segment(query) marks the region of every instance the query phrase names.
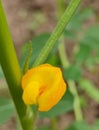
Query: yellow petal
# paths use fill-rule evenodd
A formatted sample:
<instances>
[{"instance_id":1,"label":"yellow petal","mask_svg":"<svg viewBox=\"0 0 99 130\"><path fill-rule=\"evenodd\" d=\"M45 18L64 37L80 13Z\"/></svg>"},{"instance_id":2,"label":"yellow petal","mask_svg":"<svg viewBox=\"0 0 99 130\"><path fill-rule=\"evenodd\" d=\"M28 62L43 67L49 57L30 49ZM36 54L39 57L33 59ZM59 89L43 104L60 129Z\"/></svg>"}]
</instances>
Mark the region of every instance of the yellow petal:
<instances>
[{"instance_id":1,"label":"yellow petal","mask_svg":"<svg viewBox=\"0 0 99 130\"><path fill-rule=\"evenodd\" d=\"M61 79L59 83L58 81L58 84L57 84L47 91L46 91L40 96L38 101L39 107L39 111L47 111L51 109L51 108L57 104L64 94L66 90L66 85L63 79Z\"/></svg>"},{"instance_id":2,"label":"yellow petal","mask_svg":"<svg viewBox=\"0 0 99 130\"><path fill-rule=\"evenodd\" d=\"M41 77L39 72L41 70L42 71L44 70L45 73L45 67L50 68L50 67L53 67L50 65L49 64L44 64L31 69L27 71L27 73L22 77L22 87L24 89L27 85L30 82L35 80L40 80L40 79L36 79ZM41 69L41 68L43 68ZM42 69L44 69L42 70ZM44 75L44 74L43 74Z\"/></svg>"},{"instance_id":3,"label":"yellow petal","mask_svg":"<svg viewBox=\"0 0 99 130\"><path fill-rule=\"evenodd\" d=\"M39 108L39 111L47 111L51 109L55 104L57 104L62 97L65 92L66 88L66 85L63 79L61 70L57 67L54 67L48 64L45 64L41 65L32 69L28 70L28 72L23 76L22 81L23 95L23 99L26 104L38 104Z\"/></svg>"},{"instance_id":4,"label":"yellow petal","mask_svg":"<svg viewBox=\"0 0 99 130\"><path fill-rule=\"evenodd\" d=\"M28 70L26 74L23 76L22 81L22 88L24 89L27 85L29 82L34 81L40 82L41 86L43 86L52 87L54 83L56 83L58 79L57 77L59 76L57 75L62 76L60 69L58 67L54 67L48 64L44 64L42 65L41 65L32 69Z\"/></svg>"},{"instance_id":5,"label":"yellow petal","mask_svg":"<svg viewBox=\"0 0 99 130\"><path fill-rule=\"evenodd\" d=\"M39 92L39 83L37 82L30 82L25 88L23 92L23 99L25 103L25 104L29 105L30 104L37 104L37 100Z\"/></svg>"}]
</instances>

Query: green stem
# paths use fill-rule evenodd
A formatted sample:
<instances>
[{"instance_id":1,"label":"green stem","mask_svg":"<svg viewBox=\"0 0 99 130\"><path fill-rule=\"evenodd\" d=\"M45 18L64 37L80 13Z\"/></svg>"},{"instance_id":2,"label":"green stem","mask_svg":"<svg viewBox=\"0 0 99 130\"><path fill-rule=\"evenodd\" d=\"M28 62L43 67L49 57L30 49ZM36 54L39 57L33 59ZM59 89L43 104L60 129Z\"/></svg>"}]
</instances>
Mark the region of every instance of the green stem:
<instances>
[{"instance_id":1,"label":"green stem","mask_svg":"<svg viewBox=\"0 0 99 130\"><path fill-rule=\"evenodd\" d=\"M29 45L29 49L25 62L23 69L23 73L24 75L27 71L29 67L29 63L32 52L32 42L30 41L28 45Z\"/></svg>"},{"instance_id":2,"label":"green stem","mask_svg":"<svg viewBox=\"0 0 99 130\"><path fill-rule=\"evenodd\" d=\"M69 62L66 54L66 49L65 51L66 48L64 42L64 35L62 35L59 40L59 44L60 43L58 47L59 52L58 50L60 58L63 68L65 68L69 66ZM57 15L58 17L59 20L62 15L67 5L67 3L63 0L58 0L57 10L59 11L57 11L58 13Z\"/></svg>"},{"instance_id":3,"label":"green stem","mask_svg":"<svg viewBox=\"0 0 99 130\"><path fill-rule=\"evenodd\" d=\"M79 96L77 91L76 86L73 80L69 80L68 82L69 86L69 88L71 92L74 96L74 110L76 121L82 121L83 120L83 116L80 105L80 101Z\"/></svg>"},{"instance_id":4,"label":"green stem","mask_svg":"<svg viewBox=\"0 0 99 130\"><path fill-rule=\"evenodd\" d=\"M33 124L33 130L37 129L36 128L36 123L38 118L39 110L38 112L38 107L37 107L34 113Z\"/></svg>"},{"instance_id":5,"label":"green stem","mask_svg":"<svg viewBox=\"0 0 99 130\"><path fill-rule=\"evenodd\" d=\"M66 26L70 20L72 16L76 10L81 0L71 0L70 4L69 5L61 18L52 34L48 40L46 44L40 53L33 65L34 66L36 66L44 62L49 54L56 43L56 42L59 38L64 30Z\"/></svg>"},{"instance_id":6,"label":"green stem","mask_svg":"<svg viewBox=\"0 0 99 130\"><path fill-rule=\"evenodd\" d=\"M57 0L57 20L59 20L63 13L64 13L66 7L65 4L63 0ZM63 63L63 67L67 66L66 62L64 62L64 59L66 59L65 54L63 54L63 52L61 50L63 48L63 44L64 44L63 34L59 40L59 42L61 42L61 44L60 43L58 49L60 49L59 54L61 56L61 60L63 61L61 63ZM51 128L52 130L58 130L58 126L57 126L57 119L56 118L53 118L51 119ZM65 52L64 52L65 53Z\"/></svg>"},{"instance_id":7,"label":"green stem","mask_svg":"<svg viewBox=\"0 0 99 130\"><path fill-rule=\"evenodd\" d=\"M63 34L59 40L60 43L58 47L59 52L58 50L60 58L63 68L67 68L69 66L69 62L66 54L66 49L65 51L66 48L64 42L64 37Z\"/></svg>"},{"instance_id":8,"label":"green stem","mask_svg":"<svg viewBox=\"0 0 99 130\"><path fill-rule=\"evenodd\" d=\"M81 121L83 119L82 112L80 107L80 103L79 98L77 91L76 86L74 82L75 81L70 80L69 82L68 80L69 88L71 92L74 96L74 110L75 116L77 121ZM64 49L66 49L64 41L64 36L63 34L59 40L60 43L58 48L59 52L59 54L63 68L65 69L70 66L70 64L68 60L67 53L66 55L66 50ZM59 19L64 11L64 7L65 3L64 0L58 0L58 17Z\"/></svg>"},{"instance_id":9,"label":"green stem","mask_svg":"<svg viewBox=\"0 0 99 130\"><path fill-rule=\"evenodd\" d=\"M24 103L22 99L22 95L21 82L21 75L22 77L20 70L20 69L16 55L12 40L8 27L2 5L1 0L0 1L0 62L4 73L8 84L9 90L11 94L13 100L16 108L16 112L17 111L21 126L23 130L32 130L32 123L33 115L31 110L29 106L28 108Z\"/></svg>"},{"instance_id":10,"label":"green stem","mask_svg":"<svg viewBox=\"0 0 99 130\"><path fill-rule=\"evenodd\" d=\"M82 112L80 107L80 103L79 98L77 91L76 86L74 82L75 81L70 80L69 82L68 80L69 87L71 92L74 96L74 110L75 116L77 121L81 121L83 119ZM64 46L64 43L62 37L60 40L60 44L58 50L59 50L59 54L63 68L66 69L68 67L69 67L70 64L69 63L66 53Z\"/></svg>"},{"instance_id":11,"label":"green stem","mask_svg":"<svg viewBox=\"0 0 99 130\"><path fill-rule=\"evenodd\" d=\"M57 121L57 119L56 118L52 118L51 121L51 130L58 130Z\"/></svg>"}]
</instances>

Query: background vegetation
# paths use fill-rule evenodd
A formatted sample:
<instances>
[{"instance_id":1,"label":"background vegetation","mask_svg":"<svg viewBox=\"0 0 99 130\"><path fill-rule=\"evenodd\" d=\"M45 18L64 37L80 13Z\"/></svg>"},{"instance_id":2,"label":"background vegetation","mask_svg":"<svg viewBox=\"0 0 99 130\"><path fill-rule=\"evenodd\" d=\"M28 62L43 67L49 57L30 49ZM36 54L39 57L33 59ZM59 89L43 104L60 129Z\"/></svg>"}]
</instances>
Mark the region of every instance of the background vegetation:
<instances>
[{"instance_id":1,"label":"background vegetation","mask_svg":"<svg viewBox=\"0 0 99 130\"><path fill-rule=\"evenodd\" d=\"M38 125L38 130L55 130L59 129L60 130L64 129L69 130L99 130L99 22L98 14L99 10L97 6L99 3L97 0L86 0L81 3L79 8L74 15L65 30L64 33L55 46L45 62L52 64L52 65L61 67L64 77L65 81L68 82L68 88L67 92L59 103L52 109L48 112L40 113L40 118L37 123ZM21 71L23 71L23 68L28 55L31 54L30 58L29 67L31 67L50 36L52 31L54 28L57 22L60 18L69 1L64 0L63 5L54 0L50 1L43 0L39 1L40 0L29 1L23 0L23 2L19 0L15 2L11 1L8 2L4 0L3 2L8 20L11 30L12 35L20 62ZM13 103L10 96L1 67L0 68L0 130L12 130L19 126L18 125L14 108Z\"/></svg>"}]
</instances>

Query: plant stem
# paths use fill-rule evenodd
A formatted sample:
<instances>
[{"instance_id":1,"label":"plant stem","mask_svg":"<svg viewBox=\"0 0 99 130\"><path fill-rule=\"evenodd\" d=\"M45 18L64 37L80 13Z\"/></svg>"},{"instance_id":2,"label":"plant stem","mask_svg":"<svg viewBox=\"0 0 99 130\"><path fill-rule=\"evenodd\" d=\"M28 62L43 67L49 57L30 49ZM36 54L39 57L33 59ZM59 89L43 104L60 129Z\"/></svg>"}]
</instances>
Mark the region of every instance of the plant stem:
<instances>
[{"instance_id":1,"label":"plant stem","mask_svg":"<svg viewBox=\"0 0 99 130\"><path fill-rule=\"evenodd\" d=\"M38 112L38 107L37 107L34 113L33 122L33 130L37 129L36 128L36 122L38 117L39 111Z\"/></svg>"},{"instance_id":2,"label":"plant stem","mask_svg":"<svg viewBox=\"0 0 99 130\"><path fill-rule=\"evenodd\" d=\"M4 73L8 84L9 90L10 92L15 105L16 109L20 122L22 129L23 130L32 130L32 123L33 115L31 110L29 106L28 108L24 103L22 99L22 95L21 82L21 75L22 77L20 70L20 69L16 55L12 40L8 27L2 5L1 0L0 1L0 62Z\"/></svg>"},{"instance_id":3,"label":"plant stem","mask_svg":"<svg viewBox=\"0 0 99 130\"><path fill-rule=\"evenodd\" d=\"M24 64L23 70L23 74L25 74L27 71L29 67L29 65L30 57L32 53L32 42L30 40L29 45L29 50Z\"/></svg>"},{"instance_id":4,"label":"plant stem","mask_svg":"<svg viewBox=\"0 0 99 130\"><path fill-rule=\"evenodd\" d=\"M70 80L68 81L69 87L69 88L74 97L74 110L75 116L77 121L81 121L83 119L82 112L80 106L79 96L78 95L75 83L73 82L75 81ZM70 64L68 60L68 59L65 49L66 49L64 41L64 36L63 34L59 40L60 43L58 48L59 52L59 54L63 68L65 69L70 66ZM58 17L59 19L64 11L64 7L65 3L64 0L58 0Z\"/></svg>"},{"instance_id":5,"label":"plant stem","mask_svg":"<svg viewBox=\"0 0 99 130\"><path fill-rule=\"evenodd\" d=\"M58 130L57 121L57 119L56 118L52 118L51 121L51 130Z\"/></svg>"},{"instance_id":6,"label":"plant stem","mask_svg":"<svg viewBox=\"0 0 99 130\"><path fill-rule=\"evenodd\" d=\"M44 62L49 54L56 43L56 42L59 38L64 30L66 26L70 20L72 16L76 10L81 0L71 0L70 4L69 5L61 18L58 23L51 36L50 37L42 50L34 63L33 66L36 66Z\"/></svg>"},{"instance_id":7,"label":"plant stem","mask_svg":"<svg viewBox=\"0 0 99 130\"><path fill-rule=\"evenodd\" d=\"M71 92L74 96L74 111L76 120L79 121L83 120L82 111L81 112L79 97L77 91L76 86L73 80L69 80L68 82L69 86L69 88ZM64 37L61 37L60 42L59 49L58 47L59 53L59 54L63 68L63 69L67 69L65 68L69 67L70 64L69 63L66 53L63 40L62 38Z\"/></svg>"},{"instance_id":8,"label":"plant stem","mask_svg":"<svg viewBox=\"0 0 99 130\"><path fill-rule=\"evenodd\" d=\"M77 121L82 121L83 120L83 116L80 105L80 101L78 93L76 87L75 82L73 80L69 80L68 83L69 84L69 88L71 92L74 96L74 112L76 120Z\"/></svg>"},{"instance_id":9,"label":"plant stem","mask_svg":"<svg viewBox=\"0 0 99 130\"><path fill-rule=\"evenodd\" d=\"M69 62L66 54L65 47L66 49L64 42L64 37L63 34L59 40L60 43L58 47L58 50L60 58L63 68L67 68L69 66Z\"/></svg>"}]
</instances>

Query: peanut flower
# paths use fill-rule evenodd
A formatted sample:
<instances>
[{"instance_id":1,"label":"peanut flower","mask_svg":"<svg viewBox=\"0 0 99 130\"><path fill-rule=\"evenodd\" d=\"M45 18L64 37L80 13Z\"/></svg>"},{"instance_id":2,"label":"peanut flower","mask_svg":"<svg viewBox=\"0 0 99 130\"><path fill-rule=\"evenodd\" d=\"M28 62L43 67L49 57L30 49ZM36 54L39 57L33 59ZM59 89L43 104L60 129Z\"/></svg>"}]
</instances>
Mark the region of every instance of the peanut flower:
<instances>
[{"instance_id":1,"label":"peanut flower","mask_svg":"<svg viewBox=\"0 0 99 130\"><path fill-rule=\"evenodd\" d=\"M54 67L48 64L44 64L37 67L31 69L27 71L25 75L23 76L22 81L23 95L22 97L25 103L25 104L30 105L34 104L38 105L38 110L41 111L47 111L51 109L55 104L57 104L64 94L66 89L66 85L63 79L61 71L58 67Z\"/></svg>"}]
</instances>

